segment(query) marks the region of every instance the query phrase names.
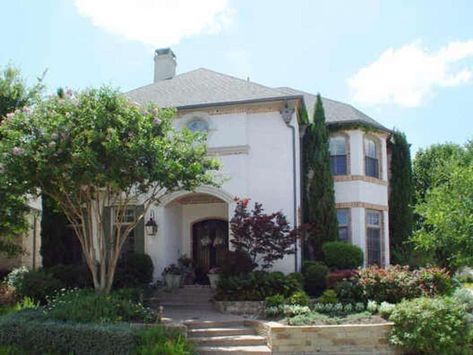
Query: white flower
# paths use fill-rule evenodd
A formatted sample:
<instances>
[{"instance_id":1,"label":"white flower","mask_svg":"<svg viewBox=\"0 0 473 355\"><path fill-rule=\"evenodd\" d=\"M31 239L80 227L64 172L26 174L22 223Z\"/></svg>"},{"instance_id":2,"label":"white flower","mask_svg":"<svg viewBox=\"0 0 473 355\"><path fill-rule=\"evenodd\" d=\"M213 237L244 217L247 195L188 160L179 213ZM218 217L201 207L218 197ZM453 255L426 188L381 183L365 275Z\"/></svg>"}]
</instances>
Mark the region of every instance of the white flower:
<instances>
[{"instance_id":1,"label":"white flower","mask_svg":"<svg viewBox=\"0 0 473 355\"><path fill-rule=\"evenodd\" d=\"M14 147L12 150L12 154L15 156L20 156L24 154L25 150L23 148L19 147Z\"/></svg>"},{"instance_id":2,"label":"white flower","mask_svg":"<svg viewBox=\"0 0 473 355\"><path fill-rule=\"evenodd\" d=\"M160 125L161 123L161 119L160 119L157 117L156 116L153 120L153 124L156 125Z\"/></svg>"},{"instance_id":3,"label":"white flower","mask_svg":"<svg viewBox=\"0 0 473 355\"><path fill-rule=\"evenodd\" d=\"M55 148L56 146L56 142L52 141L48 144L49 149L50 148Z\"/></svg>"}]
</instances>

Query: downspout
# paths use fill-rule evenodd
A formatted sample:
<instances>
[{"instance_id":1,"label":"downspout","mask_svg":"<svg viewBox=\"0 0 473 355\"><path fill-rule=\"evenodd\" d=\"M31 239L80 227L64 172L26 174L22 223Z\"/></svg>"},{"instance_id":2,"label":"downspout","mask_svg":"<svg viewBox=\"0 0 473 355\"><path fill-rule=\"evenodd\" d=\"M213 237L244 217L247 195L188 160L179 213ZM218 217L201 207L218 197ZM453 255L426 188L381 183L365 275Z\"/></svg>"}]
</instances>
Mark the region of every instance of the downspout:
<instances>
[{"instance_id":1,"label":"downspout","mask_svg":"<svg viewBox=\"0 0 473 355\"><path fill-rule=\"evenodd\" d=\"M286 124L292 131L292 149L293 153L292 156L293 164L293 214L294 220L293 225L295 230L298 226L297 209L297 173L296 166L297 168L296 145L296 131L295 127L291 122L295 111L293 108L289 108L286 102L284 109L280 112ZM295 260L294 271L298 273L298 242L296 239L295 248Z\"/></svg>"}]
</instances>

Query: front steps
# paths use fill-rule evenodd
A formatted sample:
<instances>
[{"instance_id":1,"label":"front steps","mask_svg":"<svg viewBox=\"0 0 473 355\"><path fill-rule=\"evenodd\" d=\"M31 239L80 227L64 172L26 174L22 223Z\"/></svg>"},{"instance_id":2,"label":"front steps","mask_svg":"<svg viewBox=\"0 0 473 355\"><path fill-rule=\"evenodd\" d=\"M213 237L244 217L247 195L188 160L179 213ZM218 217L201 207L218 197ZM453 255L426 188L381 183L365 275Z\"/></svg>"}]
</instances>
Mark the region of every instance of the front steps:
<instances>
[{"instance_id":1,"label":"front steps","mask_svg":"<svg viewBox=\"0 0 473 355\"><path fill-rule=\"evenodd\" d=\"M156 297L159 301L159 304L165 308L170 307L189 308L193 309L212 308L210 301L214 295L214 291L208 286L186 285L181 288L170 290L162 289L157 293Z\"/></svg>"},{"instance_id":2,"label":"front steps","mask_svg":"<svg viewBox=\"0 0 473 355\"><path fill-rule=\"evenodd\" d=\"M189 322L185 323L188 329L188 340L196 345L198 353L202 355L235 354L251 354L256 355L271 354L265 338L256 334L256 329L244 325L243 321L233 321L213 322L209 321L207 322Z\"/></svg>"}]
</instances>

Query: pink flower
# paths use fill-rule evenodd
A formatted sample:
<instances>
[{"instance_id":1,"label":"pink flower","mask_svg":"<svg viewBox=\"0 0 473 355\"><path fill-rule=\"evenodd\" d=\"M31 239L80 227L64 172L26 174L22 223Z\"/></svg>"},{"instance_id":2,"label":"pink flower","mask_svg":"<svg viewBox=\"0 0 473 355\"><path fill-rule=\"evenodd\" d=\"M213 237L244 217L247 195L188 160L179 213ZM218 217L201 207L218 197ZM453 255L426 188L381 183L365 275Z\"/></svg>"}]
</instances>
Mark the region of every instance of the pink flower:
<instances>
[{"instance_id":1,"label":"pink flower","mask_svg":"<svg viewBox=\"0 0 473 355\"><path fill-rule=\"evenodd\" d=\"M161 123L161 119L160 119L157 117L154 118L152 123L155 125L160 125Z\"/></svg>"},{"instance_id":2,"label":"pink flower","mask_svg":"<svg viewBox=\"0 0 473 355\"><path fill-rule=\"evenodd\" d=\"M27 106L26 105L23 109L23 111L25 114L29 114L31 111L31 109Z\"/></svg>"},{"instance_id":3,"label":"pink flower","mask_svg":"<svg viewBox=\"0 0 473 355\"><path fill-rule=\"evenodd\" d=\"M11 113L7 113L6 116L7 119L12 119L13 118L15 114L10 112Z\"/></svg>"},{"instance_id":4,"label":"pink flower","mask_svg":"<svg viewBox=\"0 0 473 355\"><path fill-rule=\"evenodd\" d=\"M12 154L15 156L20 156L24 154L25 150L23 148L19 147L14 147L12 150Z\"/></svg>"}]
</instances>

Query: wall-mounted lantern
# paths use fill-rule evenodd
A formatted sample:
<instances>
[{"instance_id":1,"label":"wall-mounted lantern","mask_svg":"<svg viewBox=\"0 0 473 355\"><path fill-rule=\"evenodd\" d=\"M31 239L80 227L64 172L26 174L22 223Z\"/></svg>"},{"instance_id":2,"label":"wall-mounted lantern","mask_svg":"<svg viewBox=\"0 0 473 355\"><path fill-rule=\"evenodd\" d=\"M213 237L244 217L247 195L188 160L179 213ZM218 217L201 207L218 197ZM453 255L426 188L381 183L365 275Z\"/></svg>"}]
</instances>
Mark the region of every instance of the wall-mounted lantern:
<instances>
[{"instance_id":1,"label":"wall-mounted lantern","mask_svg":"<svg viewBox=\"0 0 473 355\"><path fill-rule=\"evenodd\" d=\"M158 226L154 218L154 211L151 211L150 215L150 219L146 222L145 227L147 235L152 236L156 235L158 231Z\"/></svg>"}]
</instances>

